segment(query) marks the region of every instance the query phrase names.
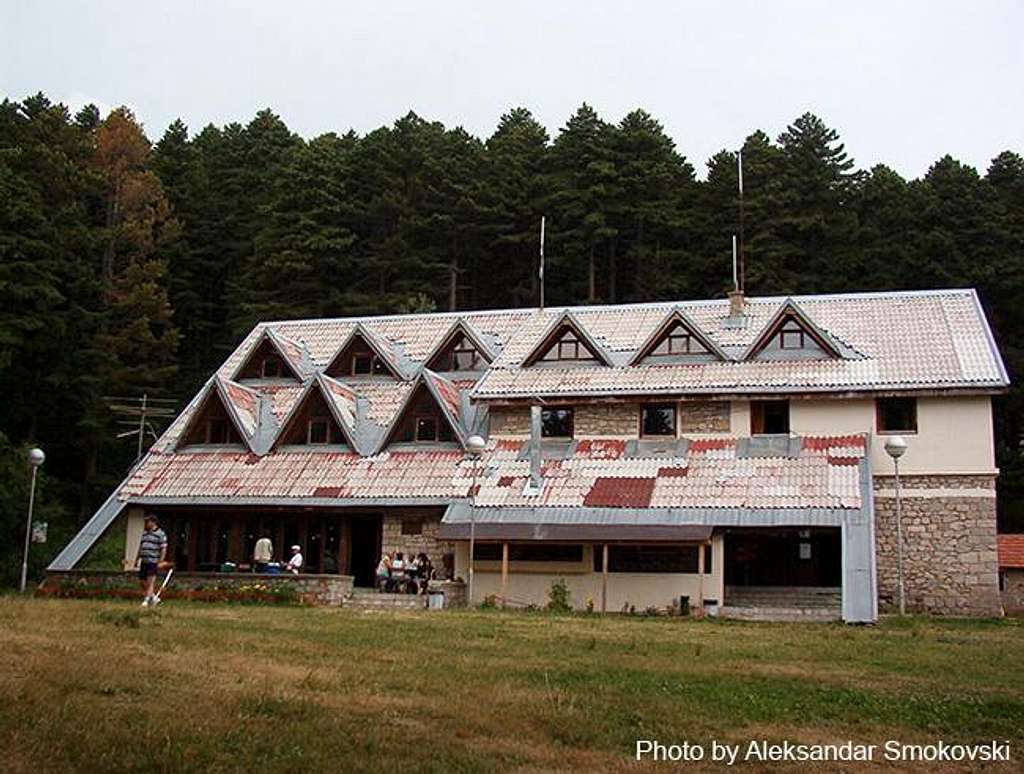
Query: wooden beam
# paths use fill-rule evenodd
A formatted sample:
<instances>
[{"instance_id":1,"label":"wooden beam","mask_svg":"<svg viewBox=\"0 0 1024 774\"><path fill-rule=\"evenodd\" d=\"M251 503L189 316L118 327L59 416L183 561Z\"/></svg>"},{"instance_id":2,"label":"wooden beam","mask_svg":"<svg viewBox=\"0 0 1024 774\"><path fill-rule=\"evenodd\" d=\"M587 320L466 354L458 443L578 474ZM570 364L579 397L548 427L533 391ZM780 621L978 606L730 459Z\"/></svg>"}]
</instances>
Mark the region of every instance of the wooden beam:
<instances>
[{"instance_id":1,"label":"wooden beam","mask_svg":"<svg viewBox=\"0 0 1024 774\"><path fill-rule=\"evenodd\" d=\"M509 567L509 544L505 541L502 545L501 583L501 604L504 608L507 594L507 590Z\"/></svg>"},{"instance_id":2,"label":"wooden beam","mask_svg":"<svg viewBox=\"0 0 1024 774\"><path fill-rule=\"evenodd\" d=\"M602 544L602 581L601 604L601 614L607 613L607 596L609 553L608 543Z\"/></svg>"},{"instance_id":3,"label":"wooden beam","mask_svg":"<svg viewBox=\"0 0 1024 774\"><path fill-rule=\"evenodd\" d=\"M703 613L705 561L705 546L708 545L703 543L698 546L698 573L699 577L696 608Z\"/></svg>"}]
</instances>

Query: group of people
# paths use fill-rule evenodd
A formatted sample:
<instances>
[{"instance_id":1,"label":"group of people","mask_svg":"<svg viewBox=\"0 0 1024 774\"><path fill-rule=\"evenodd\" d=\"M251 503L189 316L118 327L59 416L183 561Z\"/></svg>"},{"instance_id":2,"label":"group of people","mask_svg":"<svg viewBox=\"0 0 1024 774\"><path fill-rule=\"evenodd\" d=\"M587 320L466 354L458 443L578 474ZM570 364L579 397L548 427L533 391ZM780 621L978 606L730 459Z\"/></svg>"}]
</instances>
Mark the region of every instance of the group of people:
<instances>
[{"instance_id":1,"label":"group of people","mask_svg":"<svg viewBox=\"0 0 1024 774\"><path fill-rule=\"evenodd\" d=\"M253 551L253 571L259 573L266 573L273 560L273 545L269 535L265 534L256 541ZM304 563L304 559L299 545L292 545L291 550L291 558L282 566L282 571L294 574L299 574Z\"/></svg>"},{"instance_id":2,"label":"group of people","mask_svg":"<svg viewBox=\"0 0 1024 774\"><path fill-rule=\"evenodd\" d=\"M403 552L399 551L393 555L386 552L382 555L376 570L377 590L383 592L417 594L426 594L428 582L433 578L433 567L428 556L424 552L406 558Z\"/></svg>"}]
</instances>

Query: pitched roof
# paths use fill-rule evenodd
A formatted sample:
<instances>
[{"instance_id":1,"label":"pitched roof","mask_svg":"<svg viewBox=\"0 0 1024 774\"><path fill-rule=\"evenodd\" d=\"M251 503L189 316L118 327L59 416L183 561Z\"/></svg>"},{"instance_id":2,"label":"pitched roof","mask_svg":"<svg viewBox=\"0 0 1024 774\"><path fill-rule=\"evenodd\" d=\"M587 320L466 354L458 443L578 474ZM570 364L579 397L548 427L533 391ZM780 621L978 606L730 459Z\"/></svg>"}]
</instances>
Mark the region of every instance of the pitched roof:
<instances>
[{"instance_id":1,"label":"pitched roof","mask_svg":"<svg viewBox=\"0 0 1024 774\"><path fill-rule=\"evenodd\" d=\"M998 564L1000 568L1013 569L1024 569L1024 534L1001 534L997 536L998 542Z\"/></svg>"}]
</instances>

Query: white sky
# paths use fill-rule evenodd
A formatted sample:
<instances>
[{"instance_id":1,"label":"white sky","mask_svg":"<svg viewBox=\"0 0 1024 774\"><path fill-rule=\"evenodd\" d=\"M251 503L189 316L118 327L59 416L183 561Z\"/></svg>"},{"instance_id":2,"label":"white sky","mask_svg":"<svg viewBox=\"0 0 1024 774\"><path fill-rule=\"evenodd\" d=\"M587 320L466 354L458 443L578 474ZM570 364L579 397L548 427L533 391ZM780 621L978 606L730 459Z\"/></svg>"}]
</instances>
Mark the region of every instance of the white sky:
<instances>
[{"instance_id":1,"label":"white sky","mask_svg":"<svg viewBox=\"0 0 1024 774\"><path fill-rule=\"evenodd\" d=\"M18 100L39 90L76 108L90 100L104 109L124 103L133 108L153 140L179 115L195 132L207 123L248 122L258 109L269 106L303 137L352 128L361 133L391 122L409 110L486 138L504 111L523 104L554 134L584 99L613 122L635 107L643 107L659 119L703 177L705 160L722 147L735 147L757 127L776 137L794 117L809 109L837 129L860 168L884 161L908 178L920 175L945 152L984 170L991 158L1004 148L1024 152L1024 4L1021 0L804 2L777 0L758 2L584 2L392 1L320 2L305 0L210 2L41 2L0 0L0 95Z\"/></svg>"}]
</instances>

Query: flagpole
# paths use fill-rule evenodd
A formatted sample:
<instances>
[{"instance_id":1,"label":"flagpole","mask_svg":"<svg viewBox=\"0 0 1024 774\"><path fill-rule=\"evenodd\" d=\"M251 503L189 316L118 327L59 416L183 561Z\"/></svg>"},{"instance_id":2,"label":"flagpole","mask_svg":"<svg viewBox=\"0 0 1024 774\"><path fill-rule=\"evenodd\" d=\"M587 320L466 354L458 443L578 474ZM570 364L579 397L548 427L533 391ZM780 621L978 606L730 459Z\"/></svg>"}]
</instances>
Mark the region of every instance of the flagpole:
<instances>
[{"instance_id":1,"label":"flagpole","mask_svg":"<svg viewBox=\"0 0 1024 774\"><path fill-rule=\"evenodd\" d=\"M738 263L739 264L737 290L741 291L745 291L745 267L744 244L744 190L743 177L742 148L737 152L738 173L739 212Z\"/></svg>"},{"instance_id":2,"label":"flagpole","mask_svg":"<svg viewBox=\"0 0 1024 774\"><path fill-rule=\"evenodd\" d=\"M546 217L542 215L540 230L539 265L539 291L540 295L539 304L540 309L544 309L545 301L544 276L544 265L545 259L544 250Z\"/></svg>"}]
</instances>

